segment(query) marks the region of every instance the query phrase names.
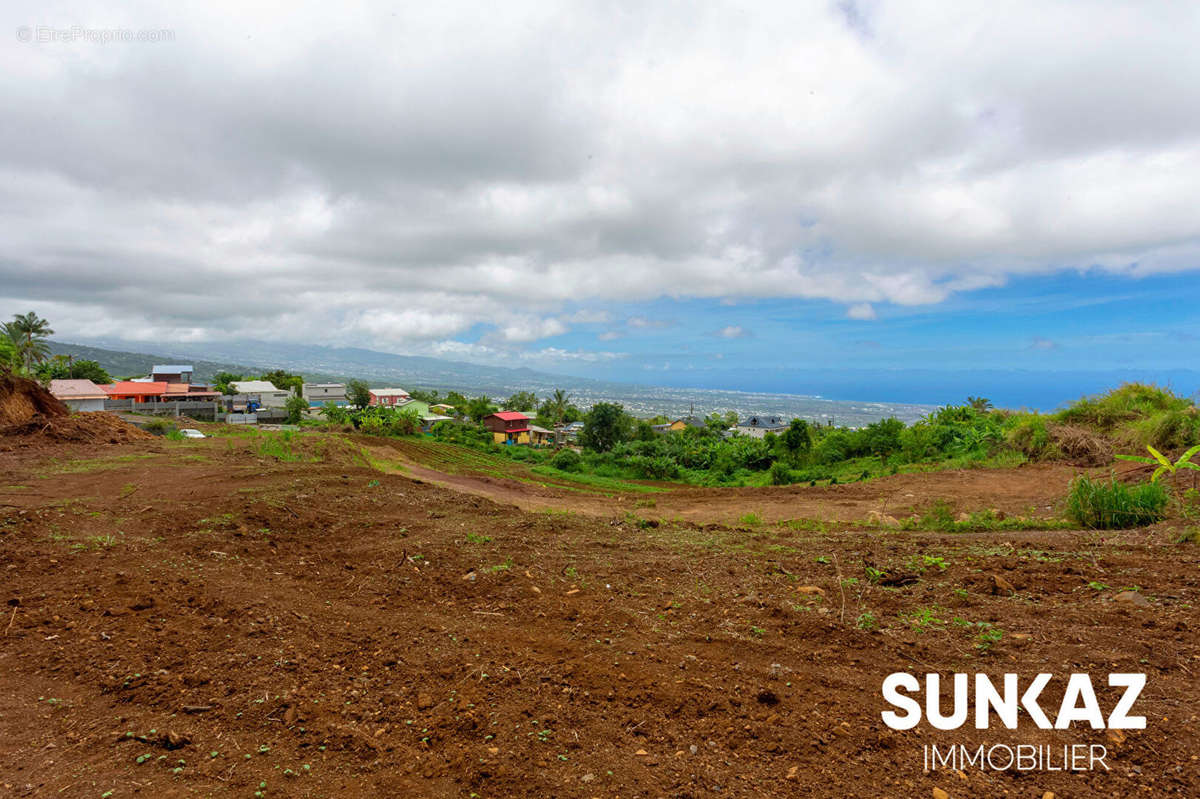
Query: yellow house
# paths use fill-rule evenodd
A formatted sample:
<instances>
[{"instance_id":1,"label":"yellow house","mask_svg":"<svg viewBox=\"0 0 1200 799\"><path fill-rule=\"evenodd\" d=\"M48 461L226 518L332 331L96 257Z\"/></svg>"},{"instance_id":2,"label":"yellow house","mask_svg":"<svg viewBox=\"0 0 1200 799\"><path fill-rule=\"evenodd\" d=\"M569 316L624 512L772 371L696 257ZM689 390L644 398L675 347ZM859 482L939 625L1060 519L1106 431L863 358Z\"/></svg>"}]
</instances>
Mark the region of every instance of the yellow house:
<instances>
[{"instance_id":1,"label":"yellow house","mask_svg":"<svg viewBox=\"0 0 1200 799\"><path fill-rule=\"evenodd\" d=\"M501 411L489 415L483 418L482 423L493 435L493 440L498 444L530 444L530 435L529 418L520 412Z\"/></svg>"}]
</instances>

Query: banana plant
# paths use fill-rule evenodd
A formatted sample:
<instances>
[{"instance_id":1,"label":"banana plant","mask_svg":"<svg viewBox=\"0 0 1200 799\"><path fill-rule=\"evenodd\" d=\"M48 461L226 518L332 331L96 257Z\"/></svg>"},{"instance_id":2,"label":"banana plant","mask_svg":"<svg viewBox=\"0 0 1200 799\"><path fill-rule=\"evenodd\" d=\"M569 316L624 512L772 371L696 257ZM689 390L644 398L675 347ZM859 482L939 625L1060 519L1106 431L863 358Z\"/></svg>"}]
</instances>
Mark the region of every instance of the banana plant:
<instances>
[{"instance_id":1,"label":"banana plant","mask_svg":"<svg viewBox=\"0 0 1200 799\"><path fill-rule=\"evenodd\" d=\"M1200 465L1192 462L1191 458L1200 452L1200 444L1189 449L1176 461L1172 462L1152 446L1147 446L1147 449L1153 457L1130 455L1116 455L1116 459L1158 465L1151 477L1151 481L1157 481L1161 475L1165 473L1173 475L1180 467L1200 471Z\"/></svg>"}]
</instances>

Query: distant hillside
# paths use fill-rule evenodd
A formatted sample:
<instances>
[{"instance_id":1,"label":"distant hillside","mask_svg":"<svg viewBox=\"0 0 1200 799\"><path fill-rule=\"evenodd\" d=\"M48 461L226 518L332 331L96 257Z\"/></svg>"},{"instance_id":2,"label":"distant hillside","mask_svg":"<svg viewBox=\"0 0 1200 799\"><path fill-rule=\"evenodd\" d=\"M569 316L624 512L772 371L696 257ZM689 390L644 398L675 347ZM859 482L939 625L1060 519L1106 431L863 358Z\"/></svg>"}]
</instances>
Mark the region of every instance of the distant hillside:
<instances>
[{"instance_id":1,"label":"distant hillside","mask_svg":"<svg viewBox=\"0 0 1200 799\"><path fill-rule=\"evenodd\" d=\"M192 365L195 370L194 379L200 382L209 382L216 373L222 371L245 374L256 374L276 367L196 359L183 355L159 355L121 351L55 341L50 341L51 355L70 355L77 359L95 360L115 378L146 376L155 364L172 364L183 363ZM312 374L313 380L332 379L327 376Z\"/></svg>"},{"instance_id":2,"label":"distant hillside","mask_svg":"<svg viewBox=\"0 0 1200 799\"><path fill-rule=\"evenodd\" d=\"M531 391L544 398L558 388L568 391L573 402L584 408L601 401L622 403L629 412L645 417L661 414L677 417L693 413L773 414L857 427L892 415L909 423L927 414L934 407L927 404L837 400L787 393L764 393L702 388L649 386L546 373L527 368L480 365L420 356L399 355L360 349L240 341L235 343L171 344L172 355L154 355L58 342L52 343L52 352L96 360L115 376L145 375L155 363L190 363L195 367L197 380L209 380L218 370L257 375L279 367L302 374L310 381L341 381L356 377L376 386L462 391L472 397L484 394L501 401L519 391Z\"/></svg>"},{"instance_id":3,"label":"distant hillside","mask_svg":"<svg viewBox=\"0 0 1200 799\"><path fill-rule=\"evenodd\" d=\"M80 356L97 360L108 368L106 361L129 365L109 370L116 374L129 374L140 369L144 373L153 363L178 362L191 363L196 367L198 378L223 370L260 372L280 368L300 373L314 380L342 380L357 378L377 386L391 384L406 388L427 388L476 392L503 397L524 389L542 393L567 384L581 386L598 384L588 379L550 374L523 367L488 366L421 356L400 355L359 348L341 348L268 342L238 341L171 344L171 356L140 355L123 351L56 342L53 346L94 353Z\"/></svg>"}]
</instances>

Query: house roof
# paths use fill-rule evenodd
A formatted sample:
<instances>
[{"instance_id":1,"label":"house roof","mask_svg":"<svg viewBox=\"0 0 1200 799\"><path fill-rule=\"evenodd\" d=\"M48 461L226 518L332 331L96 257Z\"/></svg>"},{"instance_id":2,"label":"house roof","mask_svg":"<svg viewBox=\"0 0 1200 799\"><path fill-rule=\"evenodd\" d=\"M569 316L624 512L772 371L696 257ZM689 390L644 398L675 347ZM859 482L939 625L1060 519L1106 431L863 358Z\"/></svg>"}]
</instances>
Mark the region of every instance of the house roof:
<instances>
[{"instance_id":1,"label":"house roof","mask_svg":"<svg viewBox=\"0 0 1200 799\"><path fill-rule=\"evenodd\" d=\"M346 384L342 383L304 383L303 386L306 389L346 389Z\"/></svg>"},{"instance_id":2,"label":"house roof","mask_svg":"<svg viewBox=\"0 0 1200 799\"><path fill-rule=\"evenodd\" d=\"M103 389L92 381L87 379L52 379L50 383L50 393L60 400L104 399L109 396Z\"/></svg>"},{"instance_id":3,"label":"house roof","mask_svg":"<svg viewBox=\"0 0 1200 799\"><path fill-rule=\"evenodd\" d=\"M281 390L277 388L270 382L262 380L247 380L243 381L231 381L230 384L238 393L252 393L277 392Z\"/></svg>"},{"instance_id":4,"label":"house roof","mask_svg":"<svg viewBox=\"0 0 1200 799\"><path fill-rule=\"evenodd\" d=\"M208 390L197 390L193 384L183 383L167 383L166 387L165 396L174 397L187 396L201 398L211 396L219 396L220 392Z\"/></svg>"},{"instance_id":5,"label":"house roof","mask_svg":"<svg viewBox=\"0 0 1200 799\"><path fill-rule=\"evenodd\" d=\"M531 418L522 413L513 411L500 411L489 415L505 421L522 421L527 420Z\"/></svg>"},{"instance_id":6,"label":"house roof","mask_svg":"<svg viewBox=\"0 0 1200 799\"><path fill-rule=\"evenodd\" d=\"M420 417L423 422L453 421L453 417L437 414L427 414Z\"/></svg>"},{"instance_id":7,"label":"house roof","mask_svg":"<svg viewBox=\"0 0 1200 799\"><path fill-rule=\"evenodd\" d=\"M553 434L553 431L536 425L529 425L528 429L533 432L545 434Z\"/></svg>"},{"instance_id":8,"label":"house roof","mask_svg":"<svg viewBox=\"0 0 1200 799\"><path fill-rule=\"evenodd\" d=\"M138 395L157 396L167 393L167 382L119 381L111 384L101 386L102 390L110 395Z\"/></svg>"},{"instance_id":9,"label":"house roof","mask_svg":"<svg viewBox=\"0 0 1200 799\"><path fill-rule=\"evenodd\" d=\"M401 397L408 397L410 393L401 388L381 388L379 389L370 389L370 393L377 397L389 397L394 396Z\"/></svg>"},{"instance_id":10,"label":"house roof","mask_svg":"<svg viewBox=\"0 0 1200 799\"><path fill-rule=\"evenodd\" d=\"M164 365L153 365L151 372L152 374L156 373L177 374L188 372L194 372L193 365L169 364Z\"/></svg>"},{"instance_id":11,"label":"house roof","mask_svg":"<svg viewBox=\"0 0 1200 799\"><path fill-rule=\"evenodd\" d=\"M742 427L776 428L787 427L788 423L781 417L777 416L752 416L744 420L739 422L737 426Z\"/></svg>"}]
</instances>

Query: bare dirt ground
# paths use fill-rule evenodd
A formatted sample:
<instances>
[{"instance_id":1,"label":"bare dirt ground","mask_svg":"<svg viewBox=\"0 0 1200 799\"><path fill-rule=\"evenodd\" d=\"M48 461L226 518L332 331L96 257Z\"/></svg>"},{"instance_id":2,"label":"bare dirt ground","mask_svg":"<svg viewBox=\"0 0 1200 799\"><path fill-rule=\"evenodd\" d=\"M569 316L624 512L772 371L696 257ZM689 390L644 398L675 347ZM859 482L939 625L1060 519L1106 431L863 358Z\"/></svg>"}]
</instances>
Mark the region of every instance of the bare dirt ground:
<instances>
[{"instance_id":1,"label":"bare dirt ground","mask_svg":"<svg viewBox=\"0 0 1200 799\"><path fill-rule=\"evenodd\" d=\"M1036 532L949 535L901 532L805 532L769 524L743 530L725 523L748 510L776 518L852 519L875 509L899 514L940 497L968 510L994 506L1015 513L1057 501L1070 470L1039 468L907 476L831 489L701 489L654 494L657 527L632 523L622 510L646 497L610 498L517 484L527 494L487 498L371 469L353 446L314 439L304 450L319 461L283 462L255 454L252 438L85 443L0 438L0 716L0 796L592 797L931 796L935 787L954 797L1070 797L1199 796L1200 547L1173 544L1172 523L1126 533ZM1018 730L890 731L880 720L882 678L900 671L1058 674L1043 704L1055 708L1067 673L1092 672L1107 710L1119 693L1102 686L1108 672L1145 672L1149 683L1135 710L1149 719L1144 731L1039 730L1023 718ZM1106 744L1110 772L924 772L921 745L959 743Z\"/></svg>"}]
</instances>

